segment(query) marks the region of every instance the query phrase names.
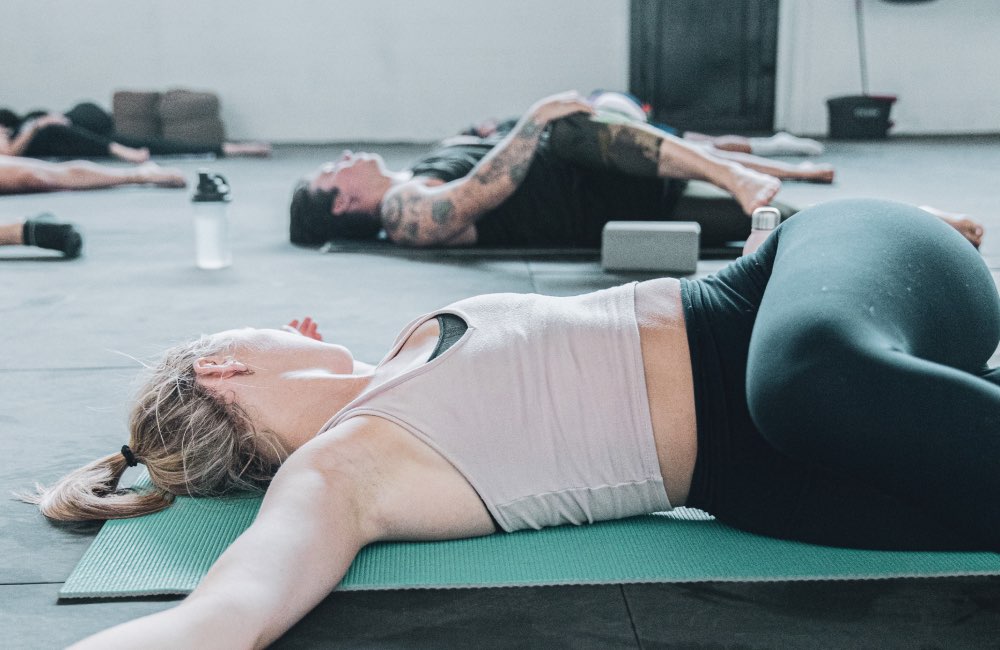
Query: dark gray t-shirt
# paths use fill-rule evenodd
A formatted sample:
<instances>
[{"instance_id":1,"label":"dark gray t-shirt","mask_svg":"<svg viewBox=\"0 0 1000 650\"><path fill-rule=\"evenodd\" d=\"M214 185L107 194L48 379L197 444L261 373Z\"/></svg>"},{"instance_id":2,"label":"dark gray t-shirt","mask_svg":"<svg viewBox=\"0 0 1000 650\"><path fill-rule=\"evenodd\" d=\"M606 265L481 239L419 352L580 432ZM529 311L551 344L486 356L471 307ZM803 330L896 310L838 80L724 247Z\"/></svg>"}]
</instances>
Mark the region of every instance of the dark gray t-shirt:
<instances>
[{"instance_id":1,"label":"dark gray t-shirt","mask_svg":"<svg viewBox=\"0 0 1000 650\"><path fill-rule=\"evenodd\" d=\"M599 247L603 225L610 220L660 220L668 218L679 191L674 183L655 178L639 178L605 170L588 169L557 158L543 138L525 178L512 195L498 207L481 215L476 222L478 246L493 247L512 246L535 247ZM485 140L481 143L455 145L438 149L421 158L410 167L414 175L433 178L448 182L468 175L476 164L495 146L497 140Z\"/></svg>"}]
</instances>

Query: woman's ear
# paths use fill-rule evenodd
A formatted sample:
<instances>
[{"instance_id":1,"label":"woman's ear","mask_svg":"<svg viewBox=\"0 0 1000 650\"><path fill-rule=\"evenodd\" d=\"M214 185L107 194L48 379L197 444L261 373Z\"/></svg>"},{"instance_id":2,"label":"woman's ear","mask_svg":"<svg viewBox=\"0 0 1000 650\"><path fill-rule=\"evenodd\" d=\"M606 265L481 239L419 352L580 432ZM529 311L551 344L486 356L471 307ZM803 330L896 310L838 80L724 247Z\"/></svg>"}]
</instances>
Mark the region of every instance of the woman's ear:
<instances>
[{"instance_id":1,"label":"woman's ear","mask_svg":"<svg viewBox=\"0 0 1000 650\"><path fill-rule=\"evenodd\" d=\"M201 357L196 360L193 367L196 375L201 378L227 379L239 375L247 374L251 371L244 363L237 360L230 356L223 357L219 356L211 356L209 357Z\"/></svg>"}]
</instances>

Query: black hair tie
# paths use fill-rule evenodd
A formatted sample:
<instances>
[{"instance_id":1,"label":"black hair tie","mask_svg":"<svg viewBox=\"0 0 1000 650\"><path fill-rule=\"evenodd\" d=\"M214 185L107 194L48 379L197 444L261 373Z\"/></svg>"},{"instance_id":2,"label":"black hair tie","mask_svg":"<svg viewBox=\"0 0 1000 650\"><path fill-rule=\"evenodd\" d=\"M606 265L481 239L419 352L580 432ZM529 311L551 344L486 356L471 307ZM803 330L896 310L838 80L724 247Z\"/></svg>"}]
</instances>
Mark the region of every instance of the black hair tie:
<instances>
[{"instance_id":1,"label":"black hair tie","mask_svg":"<svg viewBox=\"0 0 1000 650\"><path fill-rule=\"evenodd\" d=\"M121 453L125 459L129 467L134 467L139 463L130 447L127 444L122 446Z\"/></svg>"}]
</instances>

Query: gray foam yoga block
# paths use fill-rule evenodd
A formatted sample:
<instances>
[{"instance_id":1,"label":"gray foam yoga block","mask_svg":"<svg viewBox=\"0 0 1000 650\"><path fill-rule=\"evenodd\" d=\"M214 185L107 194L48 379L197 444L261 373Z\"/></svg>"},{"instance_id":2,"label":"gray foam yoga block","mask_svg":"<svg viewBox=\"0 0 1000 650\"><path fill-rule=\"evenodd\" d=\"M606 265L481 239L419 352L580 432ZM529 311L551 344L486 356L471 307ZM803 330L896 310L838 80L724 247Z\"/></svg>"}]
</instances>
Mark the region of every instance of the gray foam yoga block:
<instances>
[{"instance_id":1,"label":"gray foam yoga block","mask_svg":"<svg viewBox=\"0 0 1000 650\"><path fill-rule=\"evenodd\" d=\"M618 221L612 221L605 225L602 234L601 259L604 270L663 271L681 273L693 273L696 269L699 255L700 225L696 222Z\"/></svg>"}]
</instances>

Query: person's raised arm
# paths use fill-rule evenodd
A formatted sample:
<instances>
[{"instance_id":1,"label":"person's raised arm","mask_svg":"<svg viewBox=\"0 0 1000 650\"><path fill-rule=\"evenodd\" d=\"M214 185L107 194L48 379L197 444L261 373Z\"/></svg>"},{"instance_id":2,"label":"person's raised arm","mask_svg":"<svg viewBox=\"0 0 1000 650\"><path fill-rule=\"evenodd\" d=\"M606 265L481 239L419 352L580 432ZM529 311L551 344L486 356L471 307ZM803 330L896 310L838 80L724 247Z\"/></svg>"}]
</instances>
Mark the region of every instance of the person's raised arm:
<instances>
[{"instance_id":1,"label":"person's raised arm","mask_svg":"<svg viewBox=\"0 0 1000 650\"><path fill-rule=\"evenodd\" d=\"M64 115L52 113L25 122L20 129L17 135L8 140L6 155L19 156L23 154L40 129L52 125L61 125L65 126L69 125L69 120Z\"/></svg>"},{"instance_id":2,"label":"person's raised arm","mask_svg":"<svg viewBox=\"0 0 1000 650\"><path fill-rule=\"evenodd\" d=\"M381 208L383 226L389 239L397 243L413 246L425 246L450 243L468 230L483 213L498 206L512 194L524 178L533 159L543 130L550 121L578 112L592 113L591 107L578 92L566 92L542 99L530 108L507 136L480 161L467 176L438 186L428 186L417 180L405 183L387 193Z\"/></svg>"},{"instance_id":3,"label":"person's raised arm","mask_svg":"<svg viewBox=\"0 0 1000 650\"><path fill-rule=\"evenodd\" d=\"M255 522L216 562L196 590L174 608L105 630L80 642L73 648L238 648L263 647L274 641L327 595L341 579L360 549L381 535L377 525L378 482L372 481L374 457L365 451L361 425L347 422L336 430L312 440L289 457L271 484Z\"/></svg>"}]
</instances>

